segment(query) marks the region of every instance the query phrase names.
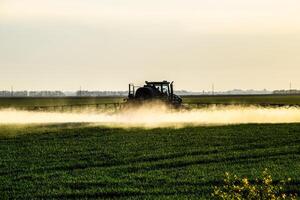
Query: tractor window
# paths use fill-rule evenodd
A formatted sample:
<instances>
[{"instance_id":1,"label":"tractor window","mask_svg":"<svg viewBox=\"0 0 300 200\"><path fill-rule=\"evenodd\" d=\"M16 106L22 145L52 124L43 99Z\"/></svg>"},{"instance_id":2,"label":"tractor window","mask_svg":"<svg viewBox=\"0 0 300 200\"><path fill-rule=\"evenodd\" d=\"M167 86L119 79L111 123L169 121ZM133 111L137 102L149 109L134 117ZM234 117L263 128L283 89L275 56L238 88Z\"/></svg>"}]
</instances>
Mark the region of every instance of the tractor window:
<instances>
[{"instance_id":1,"label":"tractor window","mask_svg":"<svg viewBox=\"0 0 300 200\"><path fill-rule=\"evenodd\" d=\"M163 90L162 90L164 94L170 95L169 94L168 85L163 85Z\"/></svg>"},{"instance_id":2,"label":"tractor window","mask_svg":"<svg viewBox=\"0 0 300 200\"><path fill-rule=\"evenodd\" d=\"M159 85L155 85L155 87L158 91L162 91L161 88L161 86Z\"/></svg>"}]
</instances>

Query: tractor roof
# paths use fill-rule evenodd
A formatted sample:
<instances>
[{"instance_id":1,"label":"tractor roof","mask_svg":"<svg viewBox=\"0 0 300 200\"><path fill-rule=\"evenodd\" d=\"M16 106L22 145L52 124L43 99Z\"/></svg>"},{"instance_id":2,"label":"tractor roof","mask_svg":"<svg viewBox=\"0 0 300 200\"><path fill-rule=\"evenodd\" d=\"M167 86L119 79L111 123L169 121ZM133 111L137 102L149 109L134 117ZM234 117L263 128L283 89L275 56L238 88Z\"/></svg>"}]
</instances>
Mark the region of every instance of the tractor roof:
<instances>
[{"instance_id":1,"label":"tractor roof","mask_svg":"<svg viewBox=\"0 0 300 200\"><path fill-rule=\"evenodd\" d=\"M156 81L152 82L146 81L144 82L148 85L152 85L155 84L153 85L164 84L170 84L170 82L166 81L154 82Z\"/></svg>"}]
</instances>

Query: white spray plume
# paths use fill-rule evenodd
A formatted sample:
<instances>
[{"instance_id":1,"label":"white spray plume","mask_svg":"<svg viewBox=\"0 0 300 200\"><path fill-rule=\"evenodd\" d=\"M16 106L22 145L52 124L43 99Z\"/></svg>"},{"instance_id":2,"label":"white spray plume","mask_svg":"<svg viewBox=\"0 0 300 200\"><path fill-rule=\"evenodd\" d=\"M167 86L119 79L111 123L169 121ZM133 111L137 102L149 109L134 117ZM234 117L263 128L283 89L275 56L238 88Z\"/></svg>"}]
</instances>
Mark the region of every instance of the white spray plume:
<instances>
[{"instance_id":1,"label":"white spray plume","mask_svg":"<svg viewBox=\"0 0 300 200\"><path fill-rule=\"evenodd\" d=\"M43 112L25 111L11 110L13 109L0 110L0 124L29 124L36 123L40 124L49 123L95 123L112 127L143 127L147 128L168 127L180 127L188 125L190 126L209 125L245 124L246 123L295 123L300 122L300 108L296 107L268 107L246 106L211 106L206 108L189 110L169 110L166 106L158 104L152 104L136 108L130 108L115 112L108 112L93 110L77 112Z\"/></svg>"}]
</instances>

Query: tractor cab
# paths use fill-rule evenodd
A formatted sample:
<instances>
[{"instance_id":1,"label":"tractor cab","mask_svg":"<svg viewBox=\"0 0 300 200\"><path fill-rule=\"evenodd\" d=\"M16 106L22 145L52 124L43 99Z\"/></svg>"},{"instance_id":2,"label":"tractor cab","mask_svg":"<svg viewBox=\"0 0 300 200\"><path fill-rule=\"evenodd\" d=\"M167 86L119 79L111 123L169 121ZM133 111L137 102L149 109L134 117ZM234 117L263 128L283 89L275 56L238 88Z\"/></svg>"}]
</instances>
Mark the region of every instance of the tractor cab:
<instances>
[{"instance_id":1,"label":"tractor cab","mask_svg":"<svg viewBox=\"0 0 300 200\"><path fill-rule=\"evenodd\" d=\"M167 82L168 81L158 82L150 82L146 81L146 85L144 86L149 87L150 87L156 90L158 91L156 92L160 92L161 95L170 96L171 92L171 88L173 88L173 83Z\"/></svg>"}]
</instances>

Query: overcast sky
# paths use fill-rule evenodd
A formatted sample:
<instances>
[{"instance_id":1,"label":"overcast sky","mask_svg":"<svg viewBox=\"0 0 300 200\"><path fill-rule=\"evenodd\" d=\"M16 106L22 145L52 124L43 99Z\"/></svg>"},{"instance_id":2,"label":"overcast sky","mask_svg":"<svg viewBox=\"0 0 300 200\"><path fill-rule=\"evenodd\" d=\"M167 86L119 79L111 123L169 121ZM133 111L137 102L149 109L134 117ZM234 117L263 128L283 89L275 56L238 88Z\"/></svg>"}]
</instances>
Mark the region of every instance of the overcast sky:
<instances>
[{"instance_id":1,"label":"overcast sky","mask_svg":"<svg viewBox=\"0 0 300 200\"><path fill-rule=\"evenodd\" d=\"M300 0L294 0L0 0L0 90L9 89L12 84L16 90L26 89L33 90L48 89L77 90L81 85L83 89L96 90L126 90L129 82L141 84L144 80L174 80L176 89L184 89L196 91L209 90L214 82L216 90L227 90L236 88L247 89L287 89L291 80L294 88L300 88Z\"/></svg>"}]
</instances>

